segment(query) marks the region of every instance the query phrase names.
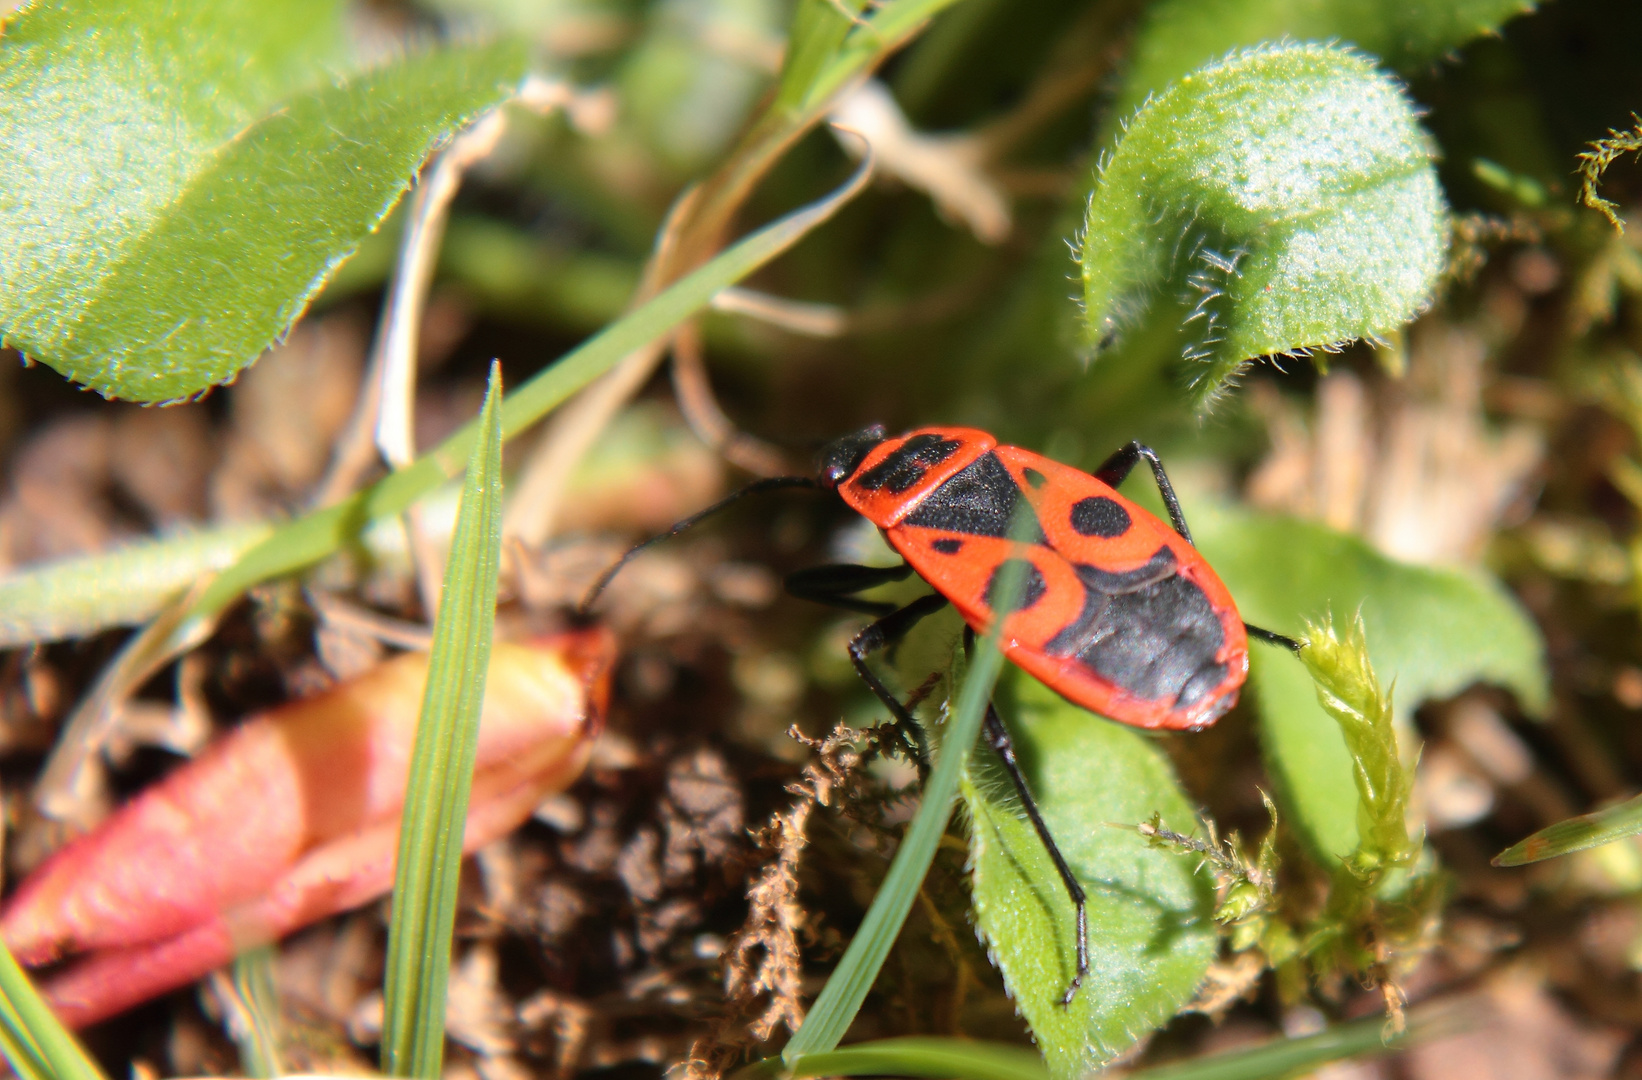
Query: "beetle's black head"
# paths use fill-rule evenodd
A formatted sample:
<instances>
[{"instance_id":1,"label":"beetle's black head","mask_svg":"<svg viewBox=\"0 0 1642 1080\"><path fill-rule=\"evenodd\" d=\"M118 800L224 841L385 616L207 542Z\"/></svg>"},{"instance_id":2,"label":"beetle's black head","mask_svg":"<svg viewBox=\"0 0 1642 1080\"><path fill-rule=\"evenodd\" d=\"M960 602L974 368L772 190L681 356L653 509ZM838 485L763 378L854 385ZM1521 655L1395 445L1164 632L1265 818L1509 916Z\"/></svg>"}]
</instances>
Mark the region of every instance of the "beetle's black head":
<instances>
[{"instance_id":1,"label":"beetle's black head","mask_svg":"<svg viewBox=\"0 0 1642 1080\"><path fill-rule=\"evenodd\" d=\"M854 473L872 450L886 439L886 431L883 425L877 424L829 444L822 449L817 457L819 478L829 487L835 488Z\"/></svg>"}]
</instances>

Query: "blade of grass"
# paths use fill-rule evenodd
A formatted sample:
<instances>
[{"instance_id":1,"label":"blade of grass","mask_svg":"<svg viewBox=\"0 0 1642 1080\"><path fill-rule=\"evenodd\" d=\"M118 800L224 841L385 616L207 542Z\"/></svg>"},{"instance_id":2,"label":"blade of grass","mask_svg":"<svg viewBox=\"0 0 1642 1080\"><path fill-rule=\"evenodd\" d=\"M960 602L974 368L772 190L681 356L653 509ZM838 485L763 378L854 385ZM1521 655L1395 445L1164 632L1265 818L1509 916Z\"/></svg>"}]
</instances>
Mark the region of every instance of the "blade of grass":
<instances>
[{"instance_id":1,"label":"blade of grass","mask_svg":"<svg viewBox=\"0 0 1642 1080\"><path fill-rule=\"evenodd\" d=\"M778 1057L756 1062L734 1074L730 1080L760 1080L765 1077L793 1080L826 1075L849 1076L892 1076L970 1080L1044 1080L1049 1075L1038 1055L1022 1047L963 1039L913 1037L872 1041L843 1049L809 1054L783 1070ZM1454 1033L1470 1026L1464 1006L1416 1011L1405 1035L1387 1041L1383 1019L1375 1017L1340 1025L1310 1036L1273 1040L1253 1047L1162 1065L1125 1074L1127 1080L1261 1080L1307 1072L1334 1061L1393 1051L1418 1041Z\"/></svg>"},{"instance_id":2,"label":"blade of grass","mask_svg":"<svg viewBox=\"0 0 1642 1080\"><path fill-rule=\"evenodd\" d=\"M833 1050L846 1033L877 976L909 912L951 816L963 767L975 743L1004 659L997 643L1003 624L1016 605L1027 565L1023 559L1006 560L999 575L999 603L995 604L993 625L979 644L966 676L952 717L942 733L938 758L924 788L917 812L868 911L839 964L832 973L806 1019L780 1055L783 1062L794 1069L804 1056ZM1018 541L1026 536L1019 513L1011 535Z\"/></svg>"},{"instance_id":3,"label":"blade of grass","mask_svg":"<svg viewBox=\"0 0 1642 1080\"><path fill-rule=\"evenodd\" d=\"M1501 867L1520 866L1592 848L1642 833L1642 794L1628 800L1591 813L1570 818L1553 824L1533 834L1502 852L1491 861L1493 865Z\"/></svg>"},{"instance_id":4,"label":"blade of grass","mask_svg":"<svg viewBox=\"0 0 1642 1080\"><path fill-rule=\"evenodd\" d=\"M1393 1040L1384 1039L1384 1019L1376 1017L1336 1026L1311 1036L1275 1040L1253 1047L1142 1070L1129 1074L1127 1080L1262 1080L1308 1072L1330 1062L1363 1055L1385 1053L1406 1045L1418 1035L1435 1035L1442 1022L1415 1023L1404 1036Z\"/></svg>"},{"instance_id":5,"label":"blade of grass","mask_svg":"<svg viewBox=\"0 0 1642 1080\"><path fill-rule=\"evenodd\" d=\"M67 1029L50 1010L9 950L0 943L0 1049L16 1073L27 1080L106 1080L102 1072Z\"/></svg>"},{"instance_id":6,"label":"blade of grass","mask_svg":"<svg viewBox=\"0 0 1642 1080\"><path fill-rule=\"evenodd\" d=\"M866 163L842 187L734 244L632 313L614 323L517 388L501 405L503 440L520 433L637 348L670 331L709 303L712 297L781 254L830 217L863 187L870 170ZM307 567L349 544L367 522L398 514L447 479L458 474L479 437L478 422L468 424L411 464L343 502L308 514L280 528L219 575L199 597L176 636L183 639L195 625L222 611L253 585Z\"/></svg>"},{"instance_id":7,"label":"blade of grass","mask_svg":"<svg viewBox=\"0 0 1642 1080\"><path fill-rule=\"evenodd\" d=\"M442 1072L446 995L463 839L495 613L501 538L501 381L499 364L494 363L457 519L433 641L427 683L413 751L402 823L389 935L381 1066L388 1075L438 1080Z\"/></svg>"},{"instance_id":8,"label":"blade of grass","mask_svg":"<svg viewBox=\"0 0 1642 1080\"><path fill-rule=\"evenodd\" d=\"M947 1038L911 1037L874 1041L832 1051L807 1055L788 1074L794 1079L831 1075L924 1077L942 1080L1049 1080L1049 1073L1039 1055L1028 1048L1006 1044Z\"/></svg>"},{"instance_id":9,"label":"blade of grass","mask_svg":"<svg viewBox=\"0 0 1642 1080\"><path fill-rule=\"evenodd\" d=\"M877 6L866 5L870 15L857 21L829 61L820 68L803 99L800 109L811 110L824 106L837 91L852 80L861 76L891 51L910 39L935 15L958 0L898 0Z\"/></svg>"},{"instance_id":10,"label":"blade of grass","mask_svg":"<svg viewBox=\"0 0 1642 1080\"><path fill-rule=\"evenodd\" d=\"M251 1080L271 1080L284 1074L279 1051L280 1009L278 991L274 976L274 948L265 945L242 953L234 962L232 974L233 987L241 1012L239 1030L230 1030L239 1048L242 1068Z\"/></svg>"}]
</instances>

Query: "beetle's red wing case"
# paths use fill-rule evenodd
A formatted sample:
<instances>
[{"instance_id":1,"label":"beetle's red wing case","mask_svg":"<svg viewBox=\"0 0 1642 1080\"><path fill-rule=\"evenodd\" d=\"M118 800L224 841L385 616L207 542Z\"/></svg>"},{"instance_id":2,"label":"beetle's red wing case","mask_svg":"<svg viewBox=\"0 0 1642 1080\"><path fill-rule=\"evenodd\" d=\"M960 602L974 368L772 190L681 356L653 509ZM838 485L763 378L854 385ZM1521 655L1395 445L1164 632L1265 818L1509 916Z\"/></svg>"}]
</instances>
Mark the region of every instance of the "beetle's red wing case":
<instances>
[{"instance_id":1,"label":"beetle's red wing case","mask_svg":"<svg viewBox=\"0 0 1642 1080\"><path fill-rule=\"evenodd\" d=\"M964 468L919 491L917 500L884 531L891 545L981 633L990 627L997 572L1012 553L1030 562L1019 607L1007 621L1001 644L1011 660L1071 701L1115 720L1147 728L1191 729L1211 723L1234 705L1247 671L1247 636L1229 592L1196 550L1162 521L1088 474L1016 447L1000 446L977 455ZM1031 544L1017 545L1008 538L1008 526L1023 496L1034 517Z\"/></svg>"}]
</instances>

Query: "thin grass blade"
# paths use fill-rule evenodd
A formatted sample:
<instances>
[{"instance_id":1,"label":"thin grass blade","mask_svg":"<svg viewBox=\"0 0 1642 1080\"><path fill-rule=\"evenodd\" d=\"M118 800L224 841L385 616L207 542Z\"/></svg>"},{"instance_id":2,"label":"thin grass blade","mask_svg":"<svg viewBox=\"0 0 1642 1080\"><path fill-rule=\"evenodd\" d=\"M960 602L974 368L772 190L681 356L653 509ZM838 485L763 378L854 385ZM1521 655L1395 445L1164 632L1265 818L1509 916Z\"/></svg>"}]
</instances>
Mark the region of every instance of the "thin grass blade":
<instances>
[{"instance_id":1,"label":"thin grass blade","mask_svg":"<svg viewBox=\"0 0 1642 1080\"><path fill-rule=\"evenodd\" d=\"M16 1073L25 1080L106 1080L105 1076L74 1037L50 1010L9 950L0 944L0 1049Z\"/></svg>"},{"instance_id":2,"label":"thin grass blade","mask_svg":"<svg viewBox=\"0 0 1642 1080\"><path fill-rule=\"evenodd\" d=\"M388 948L381 1066L389 1075L438 1080L442 1070L446 995L463 840L494 621L501 544L501 383L499 367L494 364L462 496L434 634L428 678L414 747L401 830Z\"/></svg>"},{"instance_id":3,"label":"thin grass blade","mask_svg":"<svg viewBox=\"0 0 1642 1080\"><path fill-rule=\"evenodd\" d=\"M961 689L953 715L941 735L939 755L923 791L919 808L865 917L842 958L827 981L806 1020L781 1053L782 1060L791 1068L807 1055L832 1051L844 1036L870 990L914 902L951 815L964 766L975 743L1004 660L997 643L1008 614L1015 609L1025 576L1026 561L1015 558L1004 563L999 575L999 597L991 630L979 643ZM1018 540L1026 535L1019 513L1011 534Z\"/></svg>"},{"instance_id":4,"label":"thin grass blade","mask_svg":"<svg viewBox=\"0 0 1642 1080\"><path fill-rule=\"evenodd\" d=\"M894 1076L952 1080L1045 1080L1050 1075L1039 1055L1023 1047L963 1039L912 1037L869 1042L841 1049L807 1055L784 1070L772 1070L773 1058L749 1067L732 1080L750 1080L763 1075L780 1075L792 1080L821 1076ZM1127 1073L1127 1080L1261 1080L1309 1071L1334 1061L1392 1051L1417 1039L1441 1035L1462 1026L1458 1016L1417 1016L1406 1036L1388 1042L1382 1018L1372 1018L1344 1024L1310 1036L1275 1040L1253 1047Z\"/></svg>"},{"instance_id":5,"label":"thin grass blade","mask_svg":"<svg viewBox=\"0 0 1642 1080\"><path fill-rule=\"evenodd\" d=\"M1038 1054L1023 1046L946 1038L911 1037L874 1041L832 1051L805 1056L789 1073L793 1079L831 1075L850 1076L895 1076L929 1078L933 1080L1049 1080L1049 1073Z\"/></svg>"},{"instance_id":6,"label":"thin grass blade","mask_svg":"<svg viewBox=\"0 0 1642 1080\"><path fill-rule=\"evenodd\" d=\"M1493 865L1503 867L1520 866L1596 847L1642 833L1642 794L1604 809L1558 822L1539 831L1502 852L1492 860Z\"/></svg>"},{"instance_id":7,"label":"thin grass blade","mask_svg":"<svg viewBox=\"0 0 1642 1080\"><path fill-rule=\"evenodd\" d=\"M274 949L270 946L262 946L240 954L233 966L233 986L242 1014L242 1024L230 1030L239 1048L242 1068L251 1080L270 1080L284 1074L279 1052L280 1004L274 973Z\"/></svg>"},{"instance_id":8,"label":"thin grass blade","mask_svg":"<svg viewBox=\"0 0 1642 1080\"><path fill-rule=\"evenodd\" d=\"M1127 1080L1259 1080L1307 1073L1328 1063L1365 1055L1385 1053L1407 1044L1419 1036L1436 1034L1444 1025L1439 1021L1415 1022L1404 1036L1390 1041L1384 1037L1385 1025L1383 1018L1371 1018L1341 1025L1310 1036L1275 1040L1253 1047L1142 1070L1129 1074Z\"/></svg>"}]
</instances>

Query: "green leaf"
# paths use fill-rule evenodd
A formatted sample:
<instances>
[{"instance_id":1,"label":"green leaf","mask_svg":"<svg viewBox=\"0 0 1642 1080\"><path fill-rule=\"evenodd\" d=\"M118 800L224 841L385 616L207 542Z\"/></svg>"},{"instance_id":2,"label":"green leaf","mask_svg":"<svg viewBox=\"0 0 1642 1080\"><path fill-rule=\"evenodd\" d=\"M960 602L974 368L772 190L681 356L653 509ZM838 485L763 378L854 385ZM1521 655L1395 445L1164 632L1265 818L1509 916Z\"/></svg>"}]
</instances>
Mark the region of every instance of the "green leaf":
<instances>
[{"instance_id":1,"label":"green leaf","mask_svg":"<svg viewBox=\"0 0 1642 1080\"><path fill-rule=\"evenodd\" d=\"M1161 813L1164 824L1182 833L1194 832L1198 822L1161 751L1145 735L1072 706L1036 681L1011 670L1005 685L1017 695L1016 708L1004 710L1024 775L1057 844L1087 891L1091 970L1068 1008L1059 1003L1075 972L1074 908L1043 846L1030 826L996 755L983 749L972 757L963 792L971 821L972 888L979 930L1055 1076L1078 1076L1100 1065L1167 1021L1190 999L1216 951L1218 937L1211 918L1214 891L1188 857L1153 846L1133 830L1110 826L1141 824Z\"/></svg>"},{"instance_id":2,"label":"green leaf","mask_svg":"<svg viewBox=\"0 0 1642 1080\"><path fill-rule=\"evenodd\" d=\"M382 1067L388 1075L438 1080L442 1069L446 997L463 841L495 615L501 543L502 482L501 375L495 363L479 421L480 436L468 468L433 633L428 678L412 754L397 861L385 980Z\"/></svg>"},{"instance_id":3,"label":"green leaf","mask_svg":"<svg viewBox=\"0 0 1642 1080\"><path fill-rule=\"evenodd\" d=\"M1127 115L1148 96L1190 71L1235 49L1283 39L1336 42L1368 52L1393 68L1406 72L1427 65L1472 39L1491 32L1516 15L1533 10L1534 0L1441 0L1417 5L1400 0L1164 0L1148 8L1116 114Z\"/></svg>"},{"instance_id":4,"label":"green leaf","mask_svg":"<svg viewBox=\"0 0 1642 1080\"><path fill-rule=\"evenodd\" d=\"M525 50L516 43L448 49L404 57L344 80L326 74L336 67L337 4L313 0L291 5L224 4L198 0L159 5L69 0L30 7L9 26L0 44L0 335L5 343L104 394L148 402L184 399L231 378L288 327L334 269L385 216L436 143L485 108L504 100L525 71Z\"/></svg>"},{"instance_id":5,"label":"green leaf","mask_svg":"<svg viewBox=\"0 0 1642 1080\"><path fill-rule=\"evenodd\" d=\"M1504 867L1525 865L1603 845L1642 833L1642 795L1600 810L1560 821L1537 832L1502 852L1492 860L1493 865Z\"/></svg>"},{"instance_id":6,"label":"green leaf","mask_svg":"<svg viewBox=\"0 0 1642 1080\"><path fill-rule=\"evenodd\" d=\"M0 942L0 1051L17 1074L25 1080L106 1080L102 1072L41 997L8 948Z\"/></svg>"},{"instance_id":7,"label":"green leaf","mask_svg":"<svg viewBox=\"0 0 1642 1080\"><path fill-rule=\"evenodd\" d=\"M1198 545L1228 586L1246 621L1291 636L1304 637L1304 620L1333 612L1338 618L1361 612L1373 665L1381 680L1395 689L1395 713L1403 718L1428 699L1449 697L1480 681L1512 689L1524 709L1538 714L1548 707L1549 693L1542 642L1532 621L1500 582L1482 571L1431 568L1399 563L1376 552L1360 539L1309 522L1211 506L1193 507L1192 522ZM1330 865L1356 849L1359 842L1353 764L1340 730L1317 702L1315 685L1303 665L1285 650L1256 643L1251 648L1251 683L1260 714L1261 736L1268 767L1287 805L1289 818L1314 854Z\"/></svg>"},{"instance_id":8,"label":"green leaf","mask_svg":"<svg viewBox=\"0 0 1642 1080\"><path fill-rule=\"evenodd\" d=\"M1144 338L1165 327L1183 359L1200 405L1208 403L1251 357L1317 348L1393 332L1426 305L1442 269L1449 231L1445 206L1432 163L1433 149L1400 85L1356 54L1322 45L1289 45L1245 51L1198 70L1152 99L1134 118L1103 171L1088 209L1081 258L1087 340L1104 348L1127 336Z\"/></svg>"}]
</instances>

